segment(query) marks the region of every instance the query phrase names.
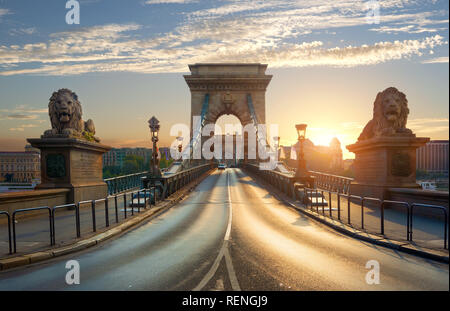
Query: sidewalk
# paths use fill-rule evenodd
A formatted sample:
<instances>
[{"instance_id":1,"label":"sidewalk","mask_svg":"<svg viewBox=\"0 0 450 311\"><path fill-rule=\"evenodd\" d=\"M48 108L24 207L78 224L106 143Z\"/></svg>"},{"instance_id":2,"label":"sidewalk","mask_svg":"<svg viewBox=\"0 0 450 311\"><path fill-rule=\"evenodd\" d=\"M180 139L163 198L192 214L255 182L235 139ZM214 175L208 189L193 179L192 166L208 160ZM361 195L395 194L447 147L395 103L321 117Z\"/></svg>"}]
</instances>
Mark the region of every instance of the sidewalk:
<instances>
[{"instance_id":1,"label":"sidewalk","mask_svg":"<svg viewBox=\"0 0 450 311\"><path fill-rule=\"evenodd\" d=\"M436 218L416 215L420 208L416 207L413 217L413 242L418 245L433 249L444 250L444 229L445 219L444 215ZM384 208L384 236L398 241L407 241L407 215L406 208L404 212L399 209L403 208L399 206L398 208ZM364 206L364 230L370 233L377 234L381 234L381 223L380 218L381 212L378 207L371 207ZM350 218L351 226L361 230L361 204L351 202L350 207ZM346 197L341 197L340 210L341 221L348 226L348 201ZM332 219L338 220L338 209L337 194L331 194ZM329 208L324 207L325 216L330 216ZM329 194L324 191L325 200L329 202ZM322 207L318 207L319 214L322 214Z\"/></svg>"},{"instance_id":2,"label":"sidewalk","mask_svg":"<svg viewBox=\"0 0 450 311\"><path fill-rule=\"evenodd\" d=\"M46 211L38 215L25 218L20 218L16 221L17 255L38 251L45 249L50 248L50 233L48 212ZM63 246L72 243L77 240L75 222L75 210L60 209L55 212L55 225L56 245L53 247ZM80 205L80 227L82 239L94 234L92 222L92 211L90 203ZM123 193L117 198L118 222L120 223L116 224L115 205L114 199L110 199L108 208L109 214L109 228L114 228L125 219ZM0 258L7 256L9 252L7 222L2 220L0 227ZM96 229L97 233L102 231L106 228L105 209L105 201L96 203ZM130 201L130 195L127 195L127 219L132 217L132 209L129 205ZM134 216L138 215L138 208L134 206ZM146 209L141 208L141 212ZM11 234L12 232L12 223L11 225ZM143 197L141 201L143 204Z\"/></svg>"}]
</instances>

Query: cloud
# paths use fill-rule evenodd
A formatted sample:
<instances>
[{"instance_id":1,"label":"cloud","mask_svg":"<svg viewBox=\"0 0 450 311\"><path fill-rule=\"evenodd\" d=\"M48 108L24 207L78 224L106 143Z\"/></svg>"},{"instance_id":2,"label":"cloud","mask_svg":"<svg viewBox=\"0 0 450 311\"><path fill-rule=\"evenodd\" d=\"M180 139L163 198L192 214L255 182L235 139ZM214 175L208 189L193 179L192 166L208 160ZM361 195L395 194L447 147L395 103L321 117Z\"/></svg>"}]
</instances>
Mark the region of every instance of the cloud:
<instances>
[{"instance_id":1,"label":"cloud","mask_svg":"<svg viewBox=\"0 0 450 311\"><path fill-rule=\"evenodd\" d=\"M39 116L35 115L19 114L12 114L7 116L8 119L23 120L30 120L35 119Z\"/></svg>"},{"instance_id":2,"label":"cloud","mask_svg":"<svg viewBox=\"0 0 450 311\"><path fill-rule=\"evenodd\" d=\"M39 126L35 124L23 124L18 127L14 128L9 128L10 131L18 131L22 132L27 128L34 128Z\"/></svg>"},{"instance_id":3,"label":"cloud","mask_svg":"<svg viewBox=\"0 0 450 311\"><path fill-rule=\"evenodd\" d=\"M430 59L423 61L421 62L425 64L444 63L449 63L449 57L447 56L443 57L441 57Z\"/></svg>"},{"instance_id":4,"label":"cloud","mask_svg":"<svg viewBox=\"0 0 450 311\"><path fill-rule=\"evenodd\" d=\"M11 29L9 30L9 34L13 36L18 35L31 35L35 33L36 32L36 28L35 27L31 27L29 28Z\"/></svg>"},{"instance_id":5,"label":"cloud","mask_svg":"<svg viewBox=\"0 0 450 311\"><path fill-rule=\"evenodd\" d=\"M197 0L148 0L143 3L149 5L156 4L182 4L195 3L199 1Z\"/></svg>"},{"instance_id":6,"label":"cloud","mask_svg":"<svg viewBox=\"0 0 450 311\"><path fill-rule=\"evenodd\" d=\"M448 44L440 34L405 40L380 41L366 44L330 47L329 43L321 40L306 39L305 35L317 32L335 33L334 29L361 26L367 27L365 1L338 0L334 1L316 0L297 1L277 0L228 0L213 8L208 7L184 13L185 17L180 24L167 33L143 35L139 24L112 24L83 28L76 31L53 33L47 41L20 45L0 46L0 75L74 75L92 72L136 72L141 73L186 72L188 63L203 62L267 62L273 67L295 67L318 66L347 67L376 64L394 60L409 59L413 56L422 56L434 47ZM404 27L404 23L423 27L443 21L430 18L443 13L434 11L414 13L403 8L413 5L419 5L417 1L390 0L379 2L383 9L382 22L387 25L379 28L384 30ZM185 0L150 0L146 4L166 3L170 2L183 3L192 2Z\"/></svg>"},{"instance_id":7,"label":"cloud","mask_svg":"<svg viewBox=\"0 0 450 311\"><path fill-rule=\"evenodd\" d=\"M408 120L407 127L413 130L416 134L421 135L427 134L428 135L435 134L441 132L448 132L449 128L449 118L419 118L415 119Z\"/></svg>"},{"instance_id":8,"label":"cloud","mask_svg":"<svg viewBox=\"0 0 450 311\"><path fill-rule=\"evenodd\" d=\"M59 64L45 65L38 68L30 69L13 70L0 72L0 75L32 74L53 75L71 75L92 72L108 72L112 71L125 72L155 73L164 72L185 72L187 63L206 62L269 62L273 68L280 68L317 66L350 67L365 65L372 65L393 60L408 58L414 55L421 55L423 50L429 49L444 44L443 38L437 35L420 40L409 40L389 42L379 42L372 45L351 46L330 48L323 48L324 43L320 41L306 42L299 44L282 44L279 48L261 46L243 45L238 48L221 43L206 44L169 50L142 50L129 56L128 60L79 64Z\"/></svg>"},{"instance_id":9,"label":"cloud","mask_svg":"<svg viewBox=\"0 0 450 311\"><path fill-rule=\"evenodd\" d=\"M12 114L21 113L34 113L32 114L38 113L36 114L46 113L48 112L48 108L38 108L30 107L27 105L20 105L12 109L0 109L0 112L4 112Z\"/></svg>"},{"instance_id":10,"label":"cloud","mask_svg":"<svg viewBox=\"0 0 450 311\"><path fill-rule=\"evenodd\" d=\"M0 112L5 113L6 113L6 115L2 114L0 114L0 120L34 120L38 118L39 114L43 114L48 112L48 108L39 109L35 108L31 108L27 106L23 105L21 105L17 107L12 109L0 109Z\"/></svg>"},{"instance_id":11,"label":"cloud","mask_svg":"<svg viewBox=\"0 0 450 311\"><path fill-rule=\"evenodd\" d=\"M11 11L7 9L0 8L0 18L5 15L10 14L11 14Z\"/></svg>"}]
</instances>

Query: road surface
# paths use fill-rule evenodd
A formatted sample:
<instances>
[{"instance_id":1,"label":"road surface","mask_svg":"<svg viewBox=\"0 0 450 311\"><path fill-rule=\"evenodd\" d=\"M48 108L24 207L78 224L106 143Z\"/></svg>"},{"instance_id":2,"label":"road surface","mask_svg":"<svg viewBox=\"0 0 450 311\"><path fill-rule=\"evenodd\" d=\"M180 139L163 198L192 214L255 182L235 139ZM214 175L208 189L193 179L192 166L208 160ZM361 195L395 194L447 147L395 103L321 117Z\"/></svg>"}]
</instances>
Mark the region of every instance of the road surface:
<instances>
[{"instance_id":1,"label":"road surface","mask_svg":"<svg viewBox=\"0 0 450 311\"><path fill-rule=\"evenodd\" d=\"M449 265L423 259L350 238L334 231L300 214L275 198L239 169L228 169L224 171L216 171L202 182L197 187L185 200L165 213L115 239L88 250L24 268L0 272L0 290L449 290ZM80 285L67 285L65 281L67 270L65 266L67 261L74 259L80 263ZM369 260L378 261L380 268L380 283L371 285L367 284L366 275L370 270L365 266Z\"/></svg>"}]
</instances>

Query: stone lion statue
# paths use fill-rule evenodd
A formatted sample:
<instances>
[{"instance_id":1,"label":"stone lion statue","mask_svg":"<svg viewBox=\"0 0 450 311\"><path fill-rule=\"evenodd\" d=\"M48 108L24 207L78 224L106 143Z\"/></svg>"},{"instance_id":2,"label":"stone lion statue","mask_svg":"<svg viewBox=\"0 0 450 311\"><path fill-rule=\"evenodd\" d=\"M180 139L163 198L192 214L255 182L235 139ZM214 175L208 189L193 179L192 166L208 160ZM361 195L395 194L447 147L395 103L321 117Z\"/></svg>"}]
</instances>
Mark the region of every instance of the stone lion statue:
<instances>
[{"instance_id":1,"label":"stone lion statue","mask_svg":"<svg viewBox=\"0 0 450 311\"><path fill-rule=\"evenodd\" d=\"M100 140L95 136L95 127L92 120L84 121L82 119L82 108L77 95L70 90L65 88L53 93L49 101L49 113L52 129L44 132L44 137L69 137L86 139L86 140L99 142Z\"/></svg>"},{"instance_id":2,"label":"stone lion statue","mask_svg":"<svg viewBox=\"0 0 450 311\"><path fill-rule=\"evenodd\" d=\"M381 136L391 136L401 134L408 134L413 135L412 131L406 128L408 114L410 113L407 104L408 102L404 93L400 92L396 87L390 87L378 93L374 103L373 114L373 119L369 121L358 138L359 141Z\"/></svg>"}]
</instances>

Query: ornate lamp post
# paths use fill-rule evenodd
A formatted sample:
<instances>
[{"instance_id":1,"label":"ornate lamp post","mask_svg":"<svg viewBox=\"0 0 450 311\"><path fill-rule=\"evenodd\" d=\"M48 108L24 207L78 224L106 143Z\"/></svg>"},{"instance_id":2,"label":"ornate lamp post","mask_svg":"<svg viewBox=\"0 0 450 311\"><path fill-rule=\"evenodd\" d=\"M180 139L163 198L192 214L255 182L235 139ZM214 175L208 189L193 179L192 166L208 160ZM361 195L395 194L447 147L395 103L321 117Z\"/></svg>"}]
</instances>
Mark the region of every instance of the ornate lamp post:
<instances>
[{"instance_id":1,"label":"ornate lamp post","mask_svg":"<svg viewBox=\"0 0 450 311\"><path fill-rule=\"evenodd\" d=\"M154 115L148 122L151 133L153 145L152 159L151 164L151 173L153 177L161 177L162 175L159 166L157 143L159 139L158 137L160 128L159 121Z\"/></svg>"},{"instance_id":2,"label":"ornate lamp post","mask_svg":"<svg viewBox=\"0 0 450 311\"><path fill-rule=\"evenodd\" d=\"M306 161L304 157L304 143L306 136L306 132L307 124L296 124L296 128L298 135L299 148L298 152L297 157L298 164L295 176L295 180L307 186L307 187L314 188L314 177L310 175L306 168Z\"/></svg>"}]
</instances>

